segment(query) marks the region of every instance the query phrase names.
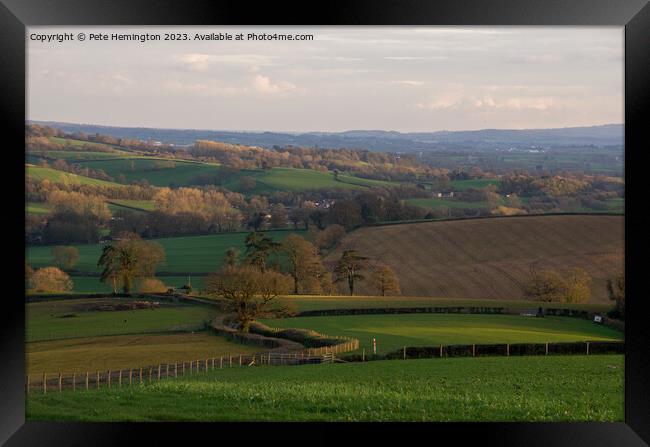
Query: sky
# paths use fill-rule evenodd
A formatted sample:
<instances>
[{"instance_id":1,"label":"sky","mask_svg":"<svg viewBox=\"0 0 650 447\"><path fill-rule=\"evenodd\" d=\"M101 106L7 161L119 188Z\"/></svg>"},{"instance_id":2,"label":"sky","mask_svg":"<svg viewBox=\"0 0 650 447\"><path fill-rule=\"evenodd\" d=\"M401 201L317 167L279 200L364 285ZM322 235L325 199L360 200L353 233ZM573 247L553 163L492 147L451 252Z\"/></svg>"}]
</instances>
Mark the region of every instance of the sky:
<instances>
[{"instance_id":1,"label":"sky","mask_svg":"<svg viewBox=\"0 0 650 447\"><path fill-rule=\"evenodd\" d=\"M451 130L547 128L624 123L624 27L378 27L249 27L57 27L29 27L27 35L27 119L131 127L300 132L375 129L405 132ZM77 40L78 33L160 34L170 33L187 33L188 41L105 41ZM273 41L245 40L248 33L313 34L312 41ZM194 41L195 34L244 33L244 41ZM31 35L47 35L57 33L73 33L75 40L62 42L32 40Z\"/></svg>"}]
</instances>

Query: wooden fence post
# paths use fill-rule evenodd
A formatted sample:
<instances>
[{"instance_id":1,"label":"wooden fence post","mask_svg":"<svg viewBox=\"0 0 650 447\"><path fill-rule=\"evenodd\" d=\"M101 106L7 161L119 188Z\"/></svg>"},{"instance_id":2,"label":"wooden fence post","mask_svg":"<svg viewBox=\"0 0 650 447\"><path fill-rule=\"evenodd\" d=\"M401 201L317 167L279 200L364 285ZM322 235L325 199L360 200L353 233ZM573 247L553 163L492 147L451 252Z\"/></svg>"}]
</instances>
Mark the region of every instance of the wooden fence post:
<instances>
[{"instance_id":1,"label":"wooden fence post","mask_svg":"<svg viewBox=\"0 0 650 447\"><path fill-rule=\"evenodd\" d=\"M141 384L143 382L142 375L142 367L140 367L139 372L139 380Z\"/></svg>"},{"instance_id":2,"label":"wooden fence post","mask_svg":"<svg viewBox=\"0 0 650 447\"><path fill-rule=\"evenodd\" d=\"M96 373L96 388L99 389L100 385L99 386L100 382L100 374L98 370Z\"/></svg>"},{"instance_id":3,"label":"wooden fence post","mask_svg":"<svg viewBox=\"0 0 650 447\"><path fill-rule=\"evenodd\" d=\"M206 358L205 363L205 370L208 371L209 371L209 359Z\"/></svg>"},{"instance_id":4,"label":"wooden fence post","mask_svg":"<svg viewBox=\"0 0 650 447\"><path fill-rule=\"evenodd\" d=\"M47 392L47 374L45 373L43 373L43 391L45 395Z\"/></svg>"},{"instance_id":5,"label":"wooden fence post","mask_svg":"<svg viewBox=\"0 0 650 447\"><path fill-rule=\"evenodd\" d=\"M169 363L167 363L166 366L166 376L164 377L169 378Z\"/></svg>"},{"instance_id":6,"label":"wooden fence post","mask_svg":"<svg viewBox=\"0 0 650 447\"><path fill-rule=\"evenodd\" d=\"M549 353L548 349L549 345L547 341L545 344L545 355L548 355L548 351Z\"/></svg>"},{"instance_id":7,"label":"wooden fence post","mask_svg":"<svg viewBox=\"0 0 650 447\"><path fill-rule=\"evenodd\" d=\"M189 364L189 374L192 375L193 369L193 361L190 361Z\"/></svg>"},{"instance_id":8,"label":"wooden fence post","mask_svg":"<svg viewBox=\"0 0 650 447\"><path fill-rule=\"evenodd\" d=\"M177 378L178 374L178 366L176 362L175 364L175 378Z\"/></svg>"},{"instance_id":9,"label":"wooden fence post","mask_svg":"<svg viewBox=\"0 0 650 447\"><path fill-rule=\"evenodd\" d=\"M160 382L161 374L161 364L159 364L158 368L157 377L157 381Z\"/></svg>"},{"instance_id":10,"label":"wooden fence post","mask_svg":"<svg viewBox=\"0 0 650 447\"><path fill-rule=\"evenodd\" d=\"M132 385L132 369L129 369L129 385Z\"/></svg>"},{"instance_id":11,"label":"wooden fence post","mask_svg":"<svg viewBox=\"0 0 650 447\"><path fill-rule=\"evenodd\" d=\"M472 347L472 356L475 357L475 344L473 344Z\"/></svg>"},{"instance_id":12,"label":"wooden fence post","mask_svg":"<svg viewBox=\"0 0 650 447\"><path fill-rule=\"evenodd\" d=\"M403 349L403 359L406 360L406 346L404 346Z\"/></svg>"},{"instance_id":13,"label":"wooden fence post","mask_svg":"<svg viewBox=\"0 0 650 447\"><path fill-rule=\"evenodd\" d=\"M120 389L122 386L122 369L119 370L118 382Z\"/></svg>"},{"instance_id":14,"label":"wooden fence post","mask_svg":"<svg viewBox=\"0 0 650 447\"><path fill-rule=\"evenodd\" d=\"M220 359L220 369L224 368L223 367L223 356L221 356Z\"/></svg>"},{"instance_id":15,"label":"wooden fence post","mask_svg":"<svg viewBox=\"0 0 650 447\"><path fill-rule=\"evenodd\" d=\"M58 389L60 393L62 390L62 372L59 372L58 379Z\"/></svg>"},{"instance_id":16,"label":"wooden fence post","mask_svg":"<svg viewBox=\"0 0 650 447\"><path fill-rule=\"evenodd\" d=\"M86 372L85 381L85 387L87 391L89 388L89 372Z\"/></svg>"},{"instance_id":17,"label":"wooden fence post","mask_svg":"<svg viewBox=\"0 0 650 447\"><path fill-rule=\"evenodd\" d=\"M362 353L362 362L365 362L365 348L363 348Z\"/></svg>"},{"instance_id":18,"label":"wooden fence post","mask_svg":"<svg viewBox=\"0 0 650 447\"><path fill-rule=\"evenodd\" d=\"M440 345L439 352L440 355L439 355L441 359L443 356L443 345Z\"/></svg>"},{"instance_id":19,"label":"wooden fence post","mask_svg":"<svg viewBox=\"0 0 650 447\"><path fill-rule=\"evenodd\" d=\"M185 373L185 362L183 362L182 365L182 374L184 377Z\"/></svg>"},{"instance_id":20,"label":"wooden fence post","mask_svg":"<svg viewBox=\"0 0 650 447\"><path fill-rule=\"evenodd\" d=\"M153 371L151 366L149 369L149 383L153 382L152 381L152 373Z\"/></svg>"},{"instance_id":21,"label":"wooden fence post","mask_svg":"<svg viewBox=\"0 0 650 447\"><path fill-rule=\"evenodd\" d=\"M212 366L212 370L216 369L215 368L215 358L212 358L211 361L212 365L210 366Z\"/></svg>"},{"instance_id":22,"label":"wooden fence post","mask_svg":"<svg viewBox=\"0 0 650 447\"><path fill-rule=\"evenodd\" d=\"M509 348L509 344L507 344L506 347L506 355L508 356L510 355Z\"/></svg>"},{"instance_id":23,"label":"wooden fence post","mask_svg":"<svg viewBox=\"0 0 650 447\"><path fill-rule=\"evenodd\" d=\"M111 387L111 370L108 370L108 376L107 381L109 390Z\"/></svg>"},{"instance_id":24,"label":"wooden fence post","mask_svg":"<svg viewBox=\"0 0 650 447\"><path fill-rule=\"evenodd\" d=\"M230 354L229 359L229 367L232 367L232 357Z\"/></svg>"},{"instance_id":25,"label":"wooden fence post","mask_svg":"<svg viewBox=\"0 0 650 447\"><path fill-rule=\"evenodd\" d=\"M242 364L242 356L240 353L239 358L239 365L241 368Z\"/></svg>"},{"instance_id":26,"label":"wooden fence post","mask_svg":"<svg viewBox=\"0 0 650 447\"><path fill-rule=\"evenodd\" d=\"M590 344L587 340L586 345L586 354L589 355L589 348Z\"/></svg>"}]
</instances>

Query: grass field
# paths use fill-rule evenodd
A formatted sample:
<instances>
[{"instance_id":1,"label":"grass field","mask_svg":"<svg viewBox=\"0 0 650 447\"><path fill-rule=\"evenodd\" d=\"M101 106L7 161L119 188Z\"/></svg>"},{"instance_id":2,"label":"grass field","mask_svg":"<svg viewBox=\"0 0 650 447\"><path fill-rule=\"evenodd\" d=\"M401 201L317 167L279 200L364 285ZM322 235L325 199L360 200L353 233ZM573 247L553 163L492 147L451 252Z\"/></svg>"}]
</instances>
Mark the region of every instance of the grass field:
<instances>
[{"instance_id":1,"label":"grass field","mask_svg":"<svg viewBox=\"0 0 650 447\"><path fill-rule=\"evenodd\" d=\"M27 175L38 180L44 180L46 179L53 183L74 184L81 184L105 186L112 186L110 187L120 186L119 184L102 180L82 176L53 169L37 166L29 165L26 167Z\"/></svg>"},{"instance_id":2,"label":"grass field","mask_svg":"<svg viewBox=\"0 0 650 447\"><path fill-rule=\"evenodd\" d=\"M135 180L147 180L151 185L163 187L170 186L186 186L192 184L192 180L201 174L216 174L219 169L218 165L178 160L171 160L155 158L136 158L132 157L120 159L85 161L78 163L82 166L94 169L101 169L118 181L125 183L130 183Z\"/></svg>"},{"instance_id":3,"label":"grass field","mask_svg":"<svg viewBox=\"0 0 650 447\"><path fill-rule=\"evenodd\" d=\"M141 200L119 199L111 199L106 201L110 204L115 205L119 208L126 208L132 210L153 211L155 208L155 201L151 200Z\"/></svg>"},{"instance_id":4,"label":"grass field","mask_svg":"<svg viewBox=\"0 0 650 447\"><path fill-rule=\"evenodd\" d=\"M259 352L259 348L228 341L221 337L204 332L192 333L147 334L88 337L72 339L26 343L27 373L32 374L63 372L67 373L101 371L141 367L163 363L185 362L200 359Z\"/></svg>"},{"instance_id":5,"label":"grass field","mask_svg":"<svg viewBox=\"0 0 650 447\"><path fill-rule=\"evenodd\" d=\"M33 159L43 158L48 159L61 159L65 160L69 163L92 160L100 160L120 158L133 157L134 155L128 152L119 150L115 150L112 152L77 151L73 150L70 151L63 150L59 151L47 151L45 152L31 151L27 153L28 159L32 160Z\"/></svg>"},{"instance_id":6,"label":"grass field","mask_svg":"<svg viewBox=\"0 0 650 447\"><path fill-rule=\"evenodd\" d=\"M49 207L44 203L38 202L28 202L26 205L26 212L29 214L41 215L48 214L50 211Z\"/></svg>"},{"instance_id":7,"label":"grass field","mask_svg":"<svg viewBox=\"0 0 650 447\"><path fill-rule=\"evenodd\" d=\"M329 335L345 336L360 339L360 348L365 348L367 353L372 351L372 339L376 338L378 353L383 354L400 349L405 346L432 346L458 344L527 343L562 342L592 340L621 340L623 334L607 327L597 325L590 321L568 317L551 317L539 318L514 315L459 314L399 314L397 315L365 315L304 317L262 320L262 322L272 327L309 329Z\"/></svg>"},{"instance_id":8,"label":"grass field","mask_svg":"<svg viewBox=\"0 0 650 447\"><path fill-rule=\"evenodd\" d=\"M492 185L498 186L500 181L499 179L471 179L469 180L454 180L450 181L450 188L455 191L464 191L470 189L481 189L487 186Z\"/></svg>"},{"instance_id":9,"label":"grass field","mask_svg":"<svg viewBox=\"0 0 650 447\"><path fill-rule=\"evenodd\" d=\"M356 249L360 254L383 262L394 269L400 279L402 294L409 296L431 296L449 298L517 300L522 298L522 286L530 277L530 269L533 264L539 269L554 269L559 270L576 267L584 268L592 278L590 303L609 303L606 287L606 280L615 276L623 268L624 254L624 218L620 216L575 215L561 216L549 215L442 221L366 227L348 233L336 249L324 259L331 266L341 255L343 249ZM361 295L375 295L378 290L361 281L356 288Z\"/></svg>"},{"instance_id":10,"label":"grass field","mask_svg":"<svg viewBox=\"0 0 650 447\"><path fill-rule=\"evenodd\" d=\"M26 420L96 421L622 421L624 416L624 356L594 356L498 357L403 360L360 363L225 369L177 379L164 380L158 384L127 387L120 389L39 394L35 392L28 395Z\"/></svg>"},{"instance_id":11,"label":"grass field","mask_svg":"<svg viewBox=\"0 0 650 447\"><path fill-rule=\"evenodd\" d=\"M158 309L147 309L116 311L95 311L90 309L92 306L130 301L124 298L114 299L80 299L26 303L26 338L27 342L110 335L149 333L171 331L189 331L202 329L205 323L214 317L215 312L213 308L204 306L162 303Z\"/></svg>"},{"instance_id":12,"label":"grass field","mask_svg":"<svg viewBox=\"0 0 650 447\"><path fill-rule=\"evenodd\" d=\"M501 307L530 310L539 307L580 309L595 312L606 312L613 309L614 305L610 303L602 304L575 304L553 303L541 303L522 300L500 300L496 302L492 300L460 299L438 298L433 297L385 296L326 296L304 295L293 295L283 298L282 302L291 303L300 311L339 309L377 308L430 307Z\"/></svg>"},{"instance_id":13,"label":"grass field","mask_svg":"<svg viewBox=\"0 0 650 447\"><path fill-rule=\"evenodd\" d=\"M489 203L485 201L483 202L467 202L450 199L436 198L418 198L414 199L407 199L406 202L413 205L432 210L442 207L446 207L451 209L464 208L485 208L490 209L491 207Z\"/></svg>"},{"instance_id":14,"label":"grass field","mask_svg":"<svg viewBox=\"0 0 650 447\"><path fill-rule=\"evenodd\" d=\"M231 247L238 248L243 255L245 251L244 241L249 232L238 232L234 233L222 233L213 235L177 237L154 239L164 247L167 261L158 266L158 271L171 272L213 272L220 268L223 262L226 250ZM75 268L79 271L86 272L97 272L96 263L100 255L101 248L99 244L74 245L79 249L80 257L79 261ZM51 252L52 246L35 246L27 248L27 261L34 267L41 267L54 264ZM264 233L279 242L291 232L287 231L269 231ZM304 231L296 231L300 234Z\"/></svg>"}]
</instances>

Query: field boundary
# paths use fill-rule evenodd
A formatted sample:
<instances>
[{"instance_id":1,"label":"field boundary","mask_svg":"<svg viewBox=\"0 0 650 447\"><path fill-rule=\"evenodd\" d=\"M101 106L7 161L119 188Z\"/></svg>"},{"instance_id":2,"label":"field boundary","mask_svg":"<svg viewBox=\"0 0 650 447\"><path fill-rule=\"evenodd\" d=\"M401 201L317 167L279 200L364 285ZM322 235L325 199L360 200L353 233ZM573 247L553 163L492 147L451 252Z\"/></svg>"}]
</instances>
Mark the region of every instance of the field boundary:
<instances>
[{"instance_id":1,"label":"field boundary","mask_svg":"<svg viewBox=\"0 0 650 447\"><path fill-rule=\"evenodd\" d=\"M625 354L625 341L598 341L586 340L575 342L518 343L482 344L463 344L428 346L405 347L382 355L373 354L366 355L365 348L362 353L342 357L342 359L350 362L404 359L416 359L454 357L508 356L565 355Z\"/></svg>"},{"instance_id":2,"label":"field boundary","mask_svg":"<svg viewBox=\"0 0 650 447\"><path fill-rule=\"evenodd\" d=\"M522 308L492 307L485 306L432 306L428 307L397 307L375 308L331 309L301 311L294 316L285 317L289 318L302 317L333 316L373 315L392 314L415 314L419 313L452 314L489 314L520 315L526 309ZM601 316L602 320L601 324L622 332L625 330L625 323L621 321L602 316L602 313L568 308L547 308L531 303L531 308L536 307L540 307L544 316L557 316L578 318L590 320L597 315Z\"/></svg>"},{"instance_id":3,"label":"field boundary","mask_svg":"<svg viewBox=\"0 0 650 447\"><path fill-rule=\"evenodd\" d=\"M483 219L516 218L536 217L557 216L616 216L625 217L625 212L593 211L595 212L563 212L543 213L508 215L493 215L479 216L457 217L430 219L418 219L398 221L391 221L379 222L355 226L348 234L352 231L368 227L376 227L398 225L402 225L437 222L459 221Z\"/></svg>"}]
</instances>

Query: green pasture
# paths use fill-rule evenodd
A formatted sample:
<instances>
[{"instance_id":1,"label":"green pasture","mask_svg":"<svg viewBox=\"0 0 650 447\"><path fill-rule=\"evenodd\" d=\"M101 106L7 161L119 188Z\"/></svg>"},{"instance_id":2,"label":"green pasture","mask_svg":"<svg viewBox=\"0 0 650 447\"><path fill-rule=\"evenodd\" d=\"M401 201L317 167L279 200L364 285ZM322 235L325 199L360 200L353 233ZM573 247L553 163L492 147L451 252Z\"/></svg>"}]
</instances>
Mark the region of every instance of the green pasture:
<instances>
[{"instance_id":1,"label":"green pasture","mask_svg":"<svg viewBox=\"0 0 650 447\"><path fill-rule=\"evenodd\" d=\"M131 210L152 211L155 209L155 201L151 200L142 200L120 199L111 199L106 201L111 205L114 205L117 209L122 208L126 208Z\"/></svg>"},{"instance_id":2,"label":"green pasture","mask_svg":"<svg viewBox=\"0 0 650 447\"><path fill-rule=\"evenodd\" d=\"M493 357L380 361L374 362L294 366L226 368L196 375L130 387L71 392L30 393L27 400L26 419L32 421L344 421L571 421L622 421L624 417L624 358L620 355L594 355L590 356Z\"/></svg>"},{"instance_id":3,"label":"green pasture","mask_svg":"<svg viewBox=\"0 0 650 447\"><path fill-rule=\"evenodd\" d=\"M158 267L158 272L183 272L206 273L215 271L221 267L225 257L225 251L232 246L239 249L243 256L245 249L244 241L249 232L235 232L210 235L162 238L153 240L160 243L164 248L167 260ZM96 264L101 252L101 244L81 244L76 246L81 256L75 269L84 272L99 272ZM27 248L27 260L34 267L40 267L53 265L52 246L35 246ZM269 231L264 233L276 241L280 241L290 233L291 231ZM305 231L296 231L300 234Z\"/></svg>"},{"instance_id":4,"label":"green pasture","mask_svg":"<svg viewBox=\"0 0 650 447\"><path fill-rule=\"evenodd\" d=\"M263 323L275 328L293 328L310 329L328 335L353 337L360 340L360 348L365 348L367 352L372 352L374 337L376 340L378 353L385 353L397 350L405 346L431 346L461 344L518 343L564 342L592 340L620 340L624 335L612 329L579 318L547 316L542 318L511 315L465 314L397 314L393 315L361 315L305 317L261 320Z\"/></svg>"},{"instance_id":5,"label":"green pasture","mask_svg":"<svg viewBox=\"0 0 650 447\"><path fill-rule=\"evenodd\" d=\"M499 186L500 180L498 179L470 179L468 180L450 180L450 188L455 191L464 191L470 189L481 189L491 185Z\"/></svg>"},{"instance_id":6,"label":"green pasture","mask_svg":"<svg viewBox=\"0 0 650 447\"><path fill-rule=\"evenodd\" d=\"M26 167L27 175L41 181L46 179L53 183L74 184L81 184L105 186L113 187L120 186L119 184L102 180L82 176L57 170L50 168L30 165Z\"/></svg>"},{"instance_id":7,"label":"green pasture","mask_svg":"<svg viewBox=\"0 0 650 447\"><path fill-rule=\"evenodd\" d=\"M441 198L416 198L414 199L407 199L406 202L412 205L427 209L434 210L443 207L458 209L463 209L468 208L472 209L485 208L490 209L493 207L486 201L470 202Z\"/></svg>"},{"instance_id":8,"label":"green pasture","mask_svg":"<svg viewBox=\"0 0 650 447\"><path fill-rule=\"evenodd\" d=\"M79 162L80 165L94 169L101 169L114 178L116 182L129 183L136 181L146 180L149 184L160 187L175 186L189 186L197 176L204 174L216 174L219 168L217 165L180 160L157 158L133 158L85 161Z\"/></svg>"},{"instance_id":9,"label":"green pasture","mask_svg":"<svg viewBox=\"0 0 650 447\"><path fill-rule=\"evenodd\" d=\"M39 202L28 202L26 205L26 210L27 214L45 215L50 213L50 210L46 203Z\"/></svg>"},{"instance_id":10,"label":"green pasture","mask_svg":"<svg viewBox=\"0 0 650 447\"><path fill-rule=\"evenodd\" d=\"M110 335L202 330L205 322L212 319L215 311L213 307L182 304L161 303L159 308L117 311L104 311L92 310L93 306L101 304L128 302L130 298L115 298L56 300L30 303L26 303L26 338L27 342Z\"/></svg>"},{"instance_id":11,"label":"green pasture","mask_svg":"<svg viewBox=\"0 0 650 447\"><path fill-rule=\"evenodd\" d=\"M143 367L163 363L174 363L187 362L201 359L258 352L260 348L232 342L206 331L200 332L183 332L148 334L138 334L90 337L26 343L27 373L34 375L62 372L69 373L75 372L79 373Z\"/></svg>"}]
</instances>

